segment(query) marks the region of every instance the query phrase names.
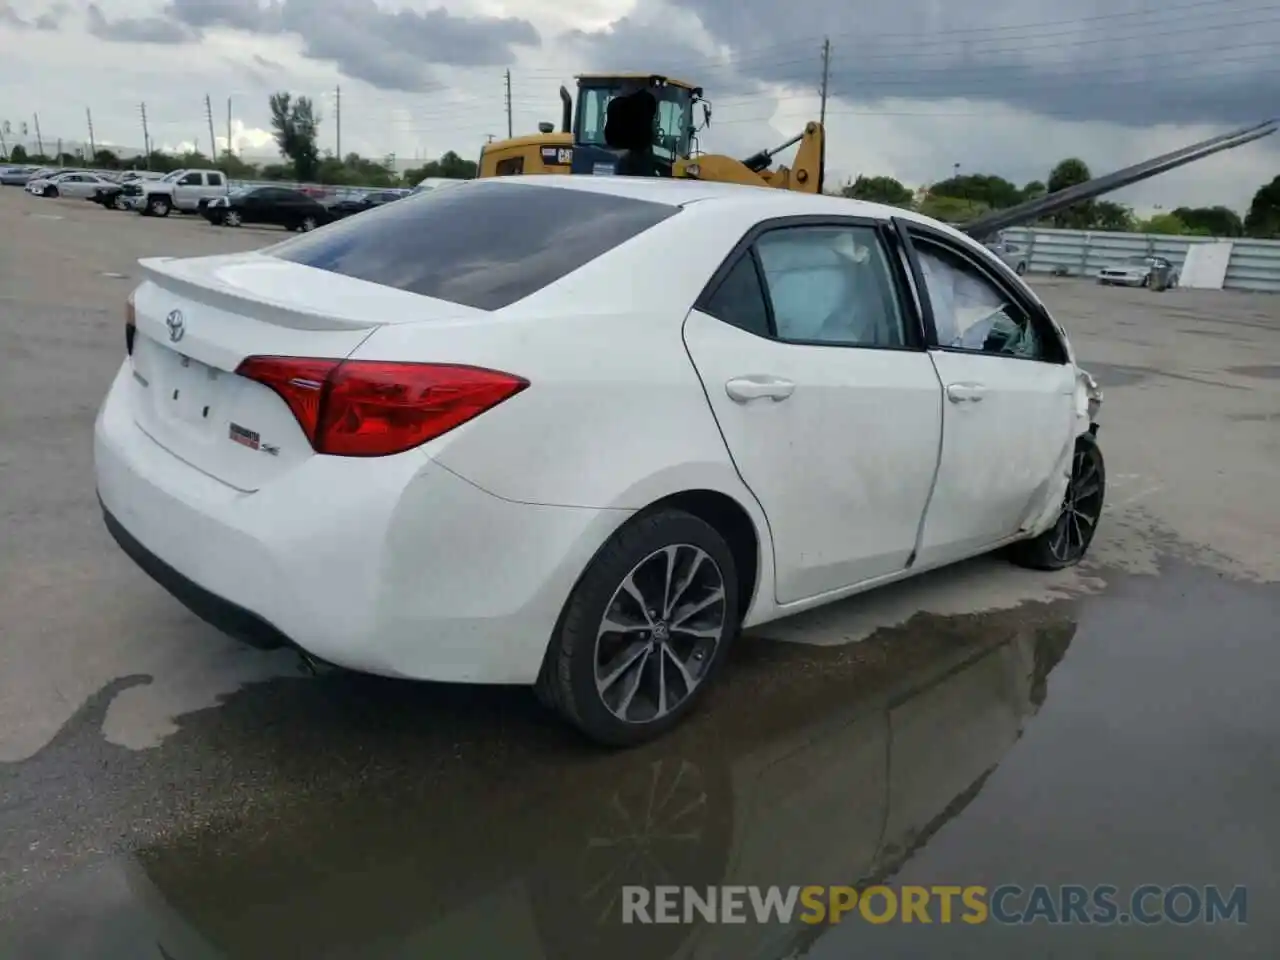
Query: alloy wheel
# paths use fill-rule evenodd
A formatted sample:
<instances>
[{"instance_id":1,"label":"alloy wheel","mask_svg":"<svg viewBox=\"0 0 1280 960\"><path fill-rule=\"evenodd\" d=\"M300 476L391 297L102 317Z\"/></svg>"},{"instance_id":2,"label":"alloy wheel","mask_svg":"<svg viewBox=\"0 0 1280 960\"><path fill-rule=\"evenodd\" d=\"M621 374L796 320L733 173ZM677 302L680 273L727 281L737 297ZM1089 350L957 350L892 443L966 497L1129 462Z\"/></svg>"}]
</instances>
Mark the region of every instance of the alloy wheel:
<instances>
[{"instance_id":1,"label":"alloy wheel","mask_svg":"<svg viewBox=\"0 0 1280 960\"><path fill-rule=\"evenodd\" d=\"M700 685L726 632L727 618L725 583L721 568L707 552L690 544L673 544L654 552L634 566L613 594L597 631L594 660L596 688L603 704L617 718L627 723L649 723L664 717L686 700Z\"/></svg>"},{"instance_id":2,"label":"alloy wheel","mask_svg":"<svg viewBox=\"0 0 1280 960\"><path fill-rule=\"evenodd\" d=\"M226 226L237 227L241 225L241 218L238 212L234 211L228 211L224 216L224 222Z\"/></svg>"},{"instance_id":3,"label":"alloy wheel","mask_svg":"<svg viewBox=\"0 0 1280 960\"><path fill-rule=\"evenodd\" d=\"M1097 460L1088 448L1075 450L1072 472L1064 499L1063 509L1049 539L1049 550L1056 559L1066 562L1081 557L1090 543L1102 511L1103 497L1102 477Z\"/></svg>"},{"instance_id":4,"label":"alloy wheel","mask_svg":"<svg viewBox=\"0 0 1280 960\"><path fill-rule=\"evenodd\" d=\"M315 229L317 225L317 223L314 217L305 217L301 223L301 227L304 232L308 232Z\"/></svg>"}]
</instances>

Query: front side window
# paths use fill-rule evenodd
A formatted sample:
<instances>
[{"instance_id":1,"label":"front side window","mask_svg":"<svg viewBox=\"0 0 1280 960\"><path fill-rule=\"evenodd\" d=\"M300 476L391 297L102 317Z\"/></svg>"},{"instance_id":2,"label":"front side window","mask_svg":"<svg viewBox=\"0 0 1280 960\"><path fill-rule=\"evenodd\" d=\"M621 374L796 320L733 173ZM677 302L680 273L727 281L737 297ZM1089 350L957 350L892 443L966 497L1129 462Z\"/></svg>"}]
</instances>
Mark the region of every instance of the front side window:
<instances>
[{"instance_id":1,"label":"front side window","mask_svg":"<svg viewBox=\"0 0 1280 960\"><path fill-rule=\"evenodd\" d=\"M201 175L198 173L194 173L185 175L178 183L178 185L193 185L197 186L201 184Z\"/></svg>"},{"instance_id":2,"label":"front side window","mask_svg":"<svg viewBox=\"0 0 1280 960\"><path fill-rule=\"evenodd\" d=\"M907 345L905 326L888 262L876 230L868 226L815 226L778 229L765 234L756 244L773 312L776 334L782 340L874 347L902 347Z\"/></svg>"},{"instance_id":3,"label":"front side window","mask_svg":"<svg viewBox=\"0 0 1280 960\"><path fill-rule=\"evenodd\" d=\"M210 173L208 176L208 184L211 186L221 186L223 183L222 175L219 173Z\"/></svg>"},{"instance_id":4,"label":"front side window","mask_svg":"<svg viewBox=\"0 0 1280 960\"><path fill-rule=\"evenodd\" d=\"M944 348L984 354L1011 356L1029 359L1045 359L1044 346L1028 312L963 258L946 249L916 238L915 242L918 260L932 308L938 345Z\"/></svg>"}]
</instances>

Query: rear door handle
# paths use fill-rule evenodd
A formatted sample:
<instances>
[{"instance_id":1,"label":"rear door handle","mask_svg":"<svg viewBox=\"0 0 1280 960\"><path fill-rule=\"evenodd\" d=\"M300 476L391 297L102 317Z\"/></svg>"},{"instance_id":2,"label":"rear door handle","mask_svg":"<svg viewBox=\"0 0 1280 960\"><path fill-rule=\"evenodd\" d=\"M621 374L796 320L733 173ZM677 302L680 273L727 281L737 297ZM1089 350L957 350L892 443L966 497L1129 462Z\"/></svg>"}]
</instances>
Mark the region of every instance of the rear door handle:
<instances>
[{"instance_id":1,"label":"rear door handle","mask_svg":"<svg viewBox=\"0 0 1280 960\"><path fill-rule=\"evenodd\" d=\"M765 398L779 402L791 396L795 388L794 382L781 378L763 375L749 375L730 379L725 385L727 395L736 402L743 403Z\"/></svg>"},{"instance_id":2,"label":"rear door handle","mask_svg":"<svg viewBox=\"0 0 1280 960\"><path fill-rule=\"evenodd\" d=\"M980 402L985 394L985 388L982 384L974 383L954 383L947 386L946 393L949 400L954 403L973 402Z\"/></svg>"}]
</instances>

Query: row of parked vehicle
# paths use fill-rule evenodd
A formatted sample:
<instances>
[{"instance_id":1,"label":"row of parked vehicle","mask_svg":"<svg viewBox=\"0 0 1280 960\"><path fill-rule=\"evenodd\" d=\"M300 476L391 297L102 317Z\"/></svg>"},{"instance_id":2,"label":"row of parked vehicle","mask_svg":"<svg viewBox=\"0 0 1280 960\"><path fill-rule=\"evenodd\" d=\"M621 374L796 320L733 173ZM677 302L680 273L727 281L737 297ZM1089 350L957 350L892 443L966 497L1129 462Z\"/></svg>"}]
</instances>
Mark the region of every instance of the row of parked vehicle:
<instances>
[{"instance_id":1,"label":"row of parked vehicle","mask_svg":"<svg viewBox=\"0 0 1280 960\"><path fill-rule=\"evenodd\" d=\"M293 188L268 184L233 184L222 171L211 169L184 169L161 175L145 171L118 172L56 168L14 167L0 170L0 184L24 186L29 193L45 198L67 197L88 199L110 209L135 211L146 216L166 217L173 212L202 216L212 224L235 228L247 224L277 225L294 231L308 231L354 214L421 192L460 182L431 178L410 189L359 189L333 190L316 187Z\"/></svg>"}]
</instances>

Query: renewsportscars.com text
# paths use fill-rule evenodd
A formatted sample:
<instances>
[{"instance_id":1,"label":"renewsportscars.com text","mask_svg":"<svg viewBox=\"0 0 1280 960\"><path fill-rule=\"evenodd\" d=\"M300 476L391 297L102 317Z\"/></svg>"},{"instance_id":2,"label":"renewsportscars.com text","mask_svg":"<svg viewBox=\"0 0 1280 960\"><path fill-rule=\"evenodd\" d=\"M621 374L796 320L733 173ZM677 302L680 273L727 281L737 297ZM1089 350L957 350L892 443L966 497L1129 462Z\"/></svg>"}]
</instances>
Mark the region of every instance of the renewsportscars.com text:
<instances>
[{"instance_id":1,"label":"renewsportscars.com text","mask_svg":"<svg viewBox=\"0 0 1280 960\"><path fill-rule=\"evenodd\" d=\"M726 886L702 888L673 886L623 886L622 923L654 924L721 923L836 924L850 920L870 923L1057 924L1140 924L1247 923L1247 889L1243 887L1144 884L1124 892L1112 885L959 886L947 885L855 888L851 886Z\"/></svg>"}]
</instances>

